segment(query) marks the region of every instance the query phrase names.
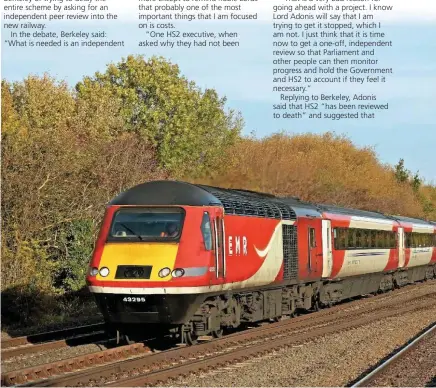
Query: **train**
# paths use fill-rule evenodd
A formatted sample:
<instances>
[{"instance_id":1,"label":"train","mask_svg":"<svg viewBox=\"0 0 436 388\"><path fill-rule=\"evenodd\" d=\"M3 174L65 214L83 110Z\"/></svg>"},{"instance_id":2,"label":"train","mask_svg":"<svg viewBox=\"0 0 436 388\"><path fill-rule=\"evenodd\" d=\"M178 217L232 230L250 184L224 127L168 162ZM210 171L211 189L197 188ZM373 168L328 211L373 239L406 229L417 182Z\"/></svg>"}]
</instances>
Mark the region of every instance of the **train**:
<instances>
[{"instance_id":1,"label":"train","mask_svg":"<svg viewBox=\"0 0 436 388\"><path fill-rule=\"evenodd\" d=\"M166 180L143 183L124 191L108 203L86 277L87 283L110 331L117 334L118 341L134 342L147 335L168 334L188 345L196 344L200 336L219 337L226 331L268 320L276 321L303 311L317 310L357 296L384 292L412 283L436 278L436 223L423 220L335 206L305 202L295 197L283 197L241 189L228 189L177 181Z\"/></svg>"}]
</instances>

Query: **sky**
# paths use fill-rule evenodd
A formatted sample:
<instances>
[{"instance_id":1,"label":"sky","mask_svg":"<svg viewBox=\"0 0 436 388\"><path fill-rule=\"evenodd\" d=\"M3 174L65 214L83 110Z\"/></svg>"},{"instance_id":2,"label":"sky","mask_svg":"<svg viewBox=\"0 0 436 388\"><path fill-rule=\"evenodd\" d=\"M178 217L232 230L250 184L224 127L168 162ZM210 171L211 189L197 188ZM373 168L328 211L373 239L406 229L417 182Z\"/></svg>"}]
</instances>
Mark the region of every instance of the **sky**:
<instances>
[{"instance_id":1,"label":"sky","mask_svg":"<svg viewBox=\"0 0 436 388\"><path fill-rule=\"evenodd\" d=\"M433 153L436 147L436 117L435 112L436 86L436 3L432 0L381 0L376 4L394 4L394 12L379 12L377 20L383 22L383 30L393 43L393 48L379 50L378 60L386 67L394 67L394 74L387 83L362 87L359 92L376 93L380 102L389 103L389 110L378 113L376 118L371 120L346 120L272 119L272 104L277 102L277 95L272 94L272 4L284 4L283 0L263 0L247 3L245 10L258 13L258 20L231 24L226 22L201 24L185 22L178 25L180 30L219 30L238 31L240 38L240 48L208 48L190 49L144 48L138 47L138 41L145 38L144 30L138 28L137 1L106 0L110 10L119 14L119 20L110 23L66 22L50 25L50 31L69 30L99 31L105 30L109 38L125 41L125 47L105 49L85 48L11 48L5 42L7 31L2 27L2 48L1 77L10 81L19 81L31 74L41 74L47 72L59 79L65 79L72 87L85 76L104 70L108 63L118 61L130 54L161 55L178 64L182 74L203 88L215 88L219 94L227 96L227 107L241 112L245 121L244 133L254 132L260 137L282 130L292 133L321 133L329 131L347 135L359 146L373 146L382 162L394 164L404 157L407 169L418 172L428 181L436 182L436 165L433 161ZM354 93L357 89L354 85L320 87L324 93Z\"/></svg>"}]
</instances>

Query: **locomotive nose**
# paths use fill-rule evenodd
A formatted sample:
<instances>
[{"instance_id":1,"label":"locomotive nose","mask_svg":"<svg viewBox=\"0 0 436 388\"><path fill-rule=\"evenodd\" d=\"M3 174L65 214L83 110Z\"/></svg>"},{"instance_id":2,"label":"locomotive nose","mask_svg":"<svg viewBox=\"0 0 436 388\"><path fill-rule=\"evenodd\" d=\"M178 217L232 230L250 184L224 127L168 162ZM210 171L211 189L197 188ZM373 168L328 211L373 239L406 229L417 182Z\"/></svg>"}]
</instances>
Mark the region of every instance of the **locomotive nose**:
<instances>
[{"instance_id":1,"label":"locomotive nose","mask_svg":"<svg viewBox=\"0 0 436 388\"><path fill-rule=\"evenodd\" d=\"M185 216L185 209L178 207L141 207L121 206L109 210L107 216L107 226L99 247L95 251L96 259L92 261L88 279L90 283L97 281L113 282L122 281L166 281L171 280L183 227ZM167 276L158 275L166 272Z\"/></svg>"},{"instance_id":2,"label":"locomotive nose","mask_svg":"<svg viewBox=\"0 0 436 388\"><path fill-rule=\"evenodd\" d=\"M136 243L112 242L106 244L103 251L100 263L100 268L105 267L109 269L109 274L103 277L100 270L96 277L97 280L113 281L142 281L146 280L151 281L166 281L171 280L171 273L174 268L178 249L178 243ZM170 268L166 277L159 276L160 271L165 268Z\"/></svg>"}]
</instances>

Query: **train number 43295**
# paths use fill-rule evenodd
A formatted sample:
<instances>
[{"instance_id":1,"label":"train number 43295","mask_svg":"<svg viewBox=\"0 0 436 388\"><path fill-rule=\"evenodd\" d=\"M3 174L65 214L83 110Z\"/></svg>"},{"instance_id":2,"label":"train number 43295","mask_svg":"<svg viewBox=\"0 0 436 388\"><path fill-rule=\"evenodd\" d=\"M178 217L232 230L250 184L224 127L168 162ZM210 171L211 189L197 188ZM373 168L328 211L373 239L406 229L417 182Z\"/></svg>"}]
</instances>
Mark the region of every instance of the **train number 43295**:
<instances>
[{"instance_id":1,"label":"train number 43295","mask_svg":"<svg viewBox=\"0 0 436 388\"><path fill-rule=\"evenodd\" d=\"M146 300L146 298L144 297L124 297L123 300L123 302L145 302Z\"/></svg>"}]
</instances>

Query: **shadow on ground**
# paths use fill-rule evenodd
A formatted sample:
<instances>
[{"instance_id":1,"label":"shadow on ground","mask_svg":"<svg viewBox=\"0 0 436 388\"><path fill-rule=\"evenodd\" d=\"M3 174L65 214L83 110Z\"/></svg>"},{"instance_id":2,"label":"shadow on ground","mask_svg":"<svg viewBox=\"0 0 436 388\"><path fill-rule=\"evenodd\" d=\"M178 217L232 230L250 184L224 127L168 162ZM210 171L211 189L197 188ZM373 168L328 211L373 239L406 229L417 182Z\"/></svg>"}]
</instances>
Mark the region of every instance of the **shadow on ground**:
<instances>
[{"instance_id":1,"label":"shadow on ground","mask_svg":"<svg viewBox=\"0 0 436 388\"><path fill-rule=\"evenodd\" d=\"M1 292L1 316L2 330L12 337L32 334L38 332L53 330L83 324L98 322L102 321L102 318L98 311L93 298L86 287L78 291L66 293L62 295L48 294L36 291L32 291L28 288L20 287L12 287Z\"/></svg>"}]
</instances>

